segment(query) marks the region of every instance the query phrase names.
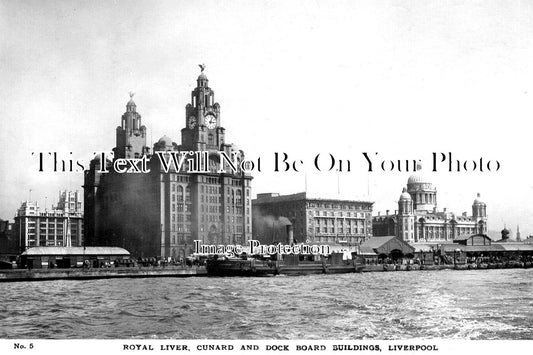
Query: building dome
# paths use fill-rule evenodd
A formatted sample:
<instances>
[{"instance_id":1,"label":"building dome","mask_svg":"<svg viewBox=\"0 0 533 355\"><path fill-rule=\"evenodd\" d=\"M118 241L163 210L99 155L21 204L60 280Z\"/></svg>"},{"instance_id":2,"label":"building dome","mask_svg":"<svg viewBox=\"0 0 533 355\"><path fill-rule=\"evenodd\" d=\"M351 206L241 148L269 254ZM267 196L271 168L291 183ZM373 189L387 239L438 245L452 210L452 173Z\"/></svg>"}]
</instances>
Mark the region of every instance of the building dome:
<instances>
[{"instance_id":1,"label":"building dome","mask_svg":"<svg viewBox=\"0 0 533 355\"><path fill-rule=\"evenodd\" d=\"M429 178L428 178L424 175L420 173L419 173L411 175L408 179L408 184L430 183L431 183Z\"/></svg>"},{"instance_id":2,"label":"building dome","mask_svg":"<svg viewBox=\"0 0 533 355\"><path fill-rule=\"evenodd\" d=\"M400 196L400 201L405 200L412 200L411 195L408 193L406 188L404 187L401 195Z\"/></svg>"},{"instance_id":3,"label":"building dome","mask_svg":"<svg viewBox=\"0 0 533 355\"><path fill-rule=\"evenodd\" d=\"M172 139L165 135L159 139L158 144L164 145L167 146L171 146L173 142L172 143Z\"/></svg>"},{"instance_id":4,"label":"building dome","mask_svg":"<svg viewBox=\"0 0 533 355\"><path fill-rule=\"evenodd\" d=\"M477 193L477 197L474 201L473 203L474 205L485 204L485 202L481 199L480 194L481 193Z\"/></svg>"},{"instance_id":5,"label":"building dome","mask_svg":"<svg viewBox=\"0 0 533 355\"><path fill-rule=\"evenodd\" d=\"M130 99L127 104L127 106L134 106L136 105L134 101L133 102L133 97L135 94L135 93L130 91L129 93Z\"/></svg>"},{"instance_id":6,"label":"building dome","mask_svg":"<svg viewBox=\"0 0 533 355\"><path fill-rule=\"evenodd\" d=\"M130 99L129 101L128 101L126 106L127 112L135 112L136 110L136 105L134 101L133 100L133 96L136 94L132 92L129 93Z\"/></svg>"},{"instance_id":7,"label":"building dome","mask_svg":"<svg viewBox=\"0 0 533 355\"><path fill-rule=\"evenodd\" d=\"M416 167L415 173L411 175L408 179L408 180L407 184L418 184L422 183L426 184L431 183L429 178L426 176L421 172L422 168L421 164L417 164Z\"/></svg>"},{"instance_id":8,"label":"building dome","mask_svg":"<svg viewBox=\"0 0 533 355\"><path fill-rule=\"evenodd\" d=\"M197 80L202 81L208 80L206 75L204 74L206 73L201 72L201 73L198 78Z\"/></svg>"}]
</instances>

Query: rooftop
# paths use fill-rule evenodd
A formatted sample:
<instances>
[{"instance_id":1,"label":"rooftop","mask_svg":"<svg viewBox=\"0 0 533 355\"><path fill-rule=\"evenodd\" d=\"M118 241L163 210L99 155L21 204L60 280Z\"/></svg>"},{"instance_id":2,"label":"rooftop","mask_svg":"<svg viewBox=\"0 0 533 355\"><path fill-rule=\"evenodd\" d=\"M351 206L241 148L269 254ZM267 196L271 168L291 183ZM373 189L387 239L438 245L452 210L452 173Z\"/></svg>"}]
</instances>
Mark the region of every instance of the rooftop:
<instances>
[{"instance_id":1,"label":"rooftop","mask_svg":"<svg viewBox=\"0 0 533 355\"><path fill-rule=\"evenodd\" d=\"M22 255L28 256L47 255L113 255L130 255L130 253L125 249L118 247L52 247L33 247L26 250Z\"/></svg>"},{"instance_id":2,"label":"rooftop","mask_svg":"<svg viewBox=\"0 0 533 355\"><path fill-rule=\"evenodd\" d=\"M298 193L287 195L280 195L277 193L263 193L257 194L257 198L253 200L253 203L257 204L274 202L291 201L299 201L308 200L325 202L329 202L346 203L346 202L359 203L373 204L373 201L363 200L352 200L336 198L329 198L321 196L310 195L309 193L305 192Z\"/></svg>"},{"instance_id":3,"label":"rooftop","mask_svg":"<svg viewBox=\"0 0 533 355\"><path fill-rule=\"evenodd\" d=\"M467 240L473 237L475 237L482 236L487 238L491 240L492 240L492 238L485 234L476 234L474 235L465 235L459 236L454 239L454 241L462 241Z\"/></svg>"}]
</instances>

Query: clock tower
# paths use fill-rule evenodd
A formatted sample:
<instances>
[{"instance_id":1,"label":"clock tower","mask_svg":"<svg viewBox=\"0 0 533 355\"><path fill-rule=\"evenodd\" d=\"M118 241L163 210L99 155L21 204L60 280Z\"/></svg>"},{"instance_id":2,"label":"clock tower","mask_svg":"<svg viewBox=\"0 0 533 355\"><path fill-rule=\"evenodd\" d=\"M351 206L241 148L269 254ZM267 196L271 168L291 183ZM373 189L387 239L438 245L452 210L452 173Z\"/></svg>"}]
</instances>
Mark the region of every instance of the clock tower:
<instances>
[{"instance_id":1,"label":"clock tower","mask_svg":"<svg viewBox=\"0 0 533 355\"><path fill-rule=\"evenodd\" d=\"M182 135L182 149L189 149L195 151L200 151L219 150L224 143L224 138L225 130L220 124L220 105L214 101L214 92L208 85L208 79L204 72L205 65L200 65L201 72L197 80L197 87L191 92L191 103L187 104L185 118L185 128L181 129Z\"/></svg>"},{"instance_id":2,"label":"clock tower","mask_svg":"<svg viewBox=\"0 0 533 355\"><path fill-rule=\"evenodd\" d=\"M194 253L195 240L200 240L204 244L245 244L252 238L251 189L252 176L240 168L245 154L236 145L225 143L225 130L221 125L219 104L214 102L214 92L209 86L204 70L205 66L201 64L202 71L197 80L197 85L191 93L191 101L185 108L185 126L182 130L181 144L176 144L170 137L164 136L153 146L154 154L150 160L150 172L146 174L125 174L113 173L96 175L96 169L106 162L92 161L90 173L86 173L85 188L87 200L85 215L89 232L88 245L104 246L109 245L125 247L135 257L160 257L183 258ZM140 157L145 153L146 129L141 124L135 103L131 99L122 120L122 126L117 128L117 145L115 157ZM160 160L154 156L156 152L192 152L202 153L186 159L200 159L202 171L189 172L187 160L184 167L178 169L174 166L164 168ZM235 164L229 164L228 156Z\"/></svg>"}]
</instances>

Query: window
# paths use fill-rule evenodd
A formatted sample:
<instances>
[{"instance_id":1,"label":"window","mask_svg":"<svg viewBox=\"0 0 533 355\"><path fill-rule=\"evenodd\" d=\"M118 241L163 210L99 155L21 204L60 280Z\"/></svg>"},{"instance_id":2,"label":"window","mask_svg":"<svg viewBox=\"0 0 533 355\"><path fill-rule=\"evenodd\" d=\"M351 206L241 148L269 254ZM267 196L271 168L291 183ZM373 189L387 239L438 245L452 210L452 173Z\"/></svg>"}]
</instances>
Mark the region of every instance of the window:
<instances>
[{"instance_id":1,"label":"window","mask_svg":"<svg viewBox=\"0 0 533 355\"><path fill-rule=\"evenodd\" d=\"M178 185L177 190L177 200L179 201L183 201L183 187Z\"/></svg>"}]
</instances>

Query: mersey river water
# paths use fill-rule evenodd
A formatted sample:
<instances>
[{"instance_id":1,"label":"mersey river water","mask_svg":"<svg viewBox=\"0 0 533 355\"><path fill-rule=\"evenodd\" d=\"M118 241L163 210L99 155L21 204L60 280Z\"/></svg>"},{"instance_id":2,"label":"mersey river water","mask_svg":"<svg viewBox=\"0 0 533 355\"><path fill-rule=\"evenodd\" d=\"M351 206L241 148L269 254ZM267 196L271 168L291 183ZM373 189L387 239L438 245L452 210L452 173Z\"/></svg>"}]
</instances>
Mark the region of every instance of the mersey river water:
<instances>
[{"instance_id":1,"label":"mersey river water","mask_svg":"<svg viewBox=\"0 0 533 355\"><path fill-rule=\"evenodd\" d=\"M81 338L132 338L287 339L406 339L419 338L470 339L533 339L533 269L506 269L499 270L398 272L288 277L281 276L261 278L166 278L77 281L71 280L35 282L0 283L0 338L51 338L58 339Z\"/></svg>"}]
</instances>

